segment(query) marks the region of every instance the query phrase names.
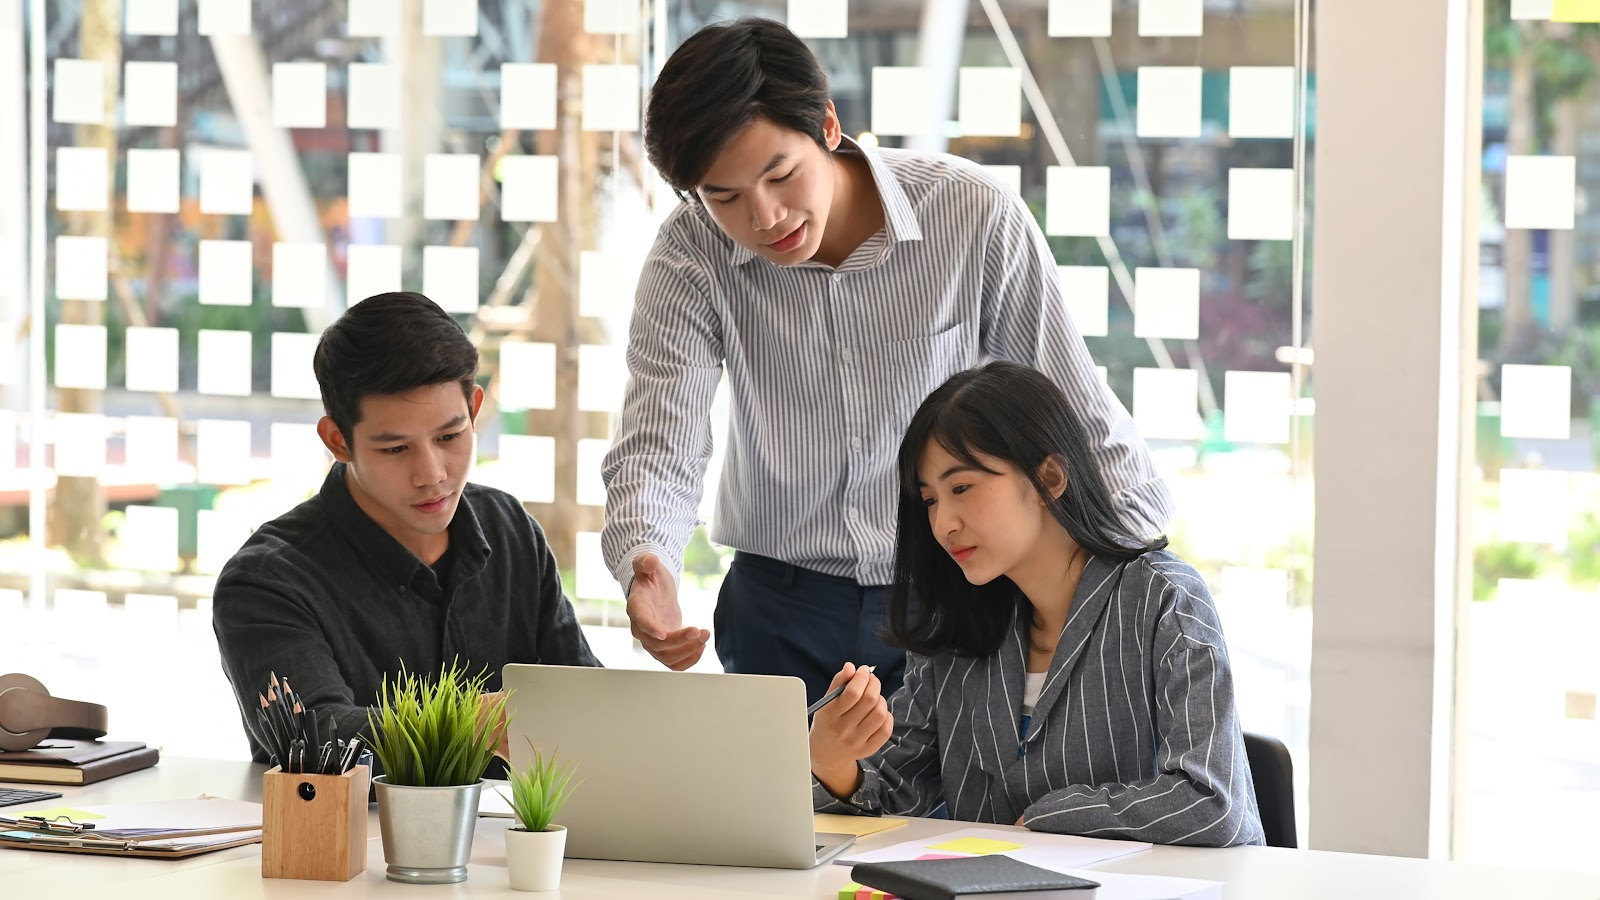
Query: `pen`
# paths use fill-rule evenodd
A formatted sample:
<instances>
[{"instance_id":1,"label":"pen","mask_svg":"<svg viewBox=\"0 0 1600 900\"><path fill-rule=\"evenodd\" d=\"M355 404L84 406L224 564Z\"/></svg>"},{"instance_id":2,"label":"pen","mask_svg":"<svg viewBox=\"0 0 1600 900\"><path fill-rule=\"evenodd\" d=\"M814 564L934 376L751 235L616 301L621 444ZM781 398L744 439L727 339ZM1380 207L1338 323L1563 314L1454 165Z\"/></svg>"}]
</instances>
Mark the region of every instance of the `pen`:
<instances>
[{"instance_id":1,"label":"pen","mask_svg":"<svg viewBox=\"0 0 1600 900\"><path fill-rule=\"evenodd\" d=\"M848 680L845 684L831 690L818 700L807 708L807 716L815 714L822 707L838 697L848 684ZM862 667L870 673L876 668L870 665Z\"/></svg>"}]
</instances>

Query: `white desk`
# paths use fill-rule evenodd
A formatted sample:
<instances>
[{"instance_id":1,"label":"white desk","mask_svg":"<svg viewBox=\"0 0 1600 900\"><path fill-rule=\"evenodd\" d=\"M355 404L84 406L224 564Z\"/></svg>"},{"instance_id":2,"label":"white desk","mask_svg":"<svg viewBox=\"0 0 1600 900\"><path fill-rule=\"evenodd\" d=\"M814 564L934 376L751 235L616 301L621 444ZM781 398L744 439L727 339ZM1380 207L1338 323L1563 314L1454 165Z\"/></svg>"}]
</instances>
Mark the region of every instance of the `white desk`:
<instances>
[{"instance_id":1,"label":"white desk","mask_svg":"<svg viewBox=\"0 0 1600 900\"><path fill-rule=\"evenodd\" d=\"M479 819L468 882L434 887L395 884L386 880L375 807L371 815L368 869L347 884L261 879L259 845L169 861L132 859L0 849L0 883L6 897L223 898L227 900L310 897L541 897L564 900L612 900L646 898L729 900L756 897L832 899L849 879L848 867L827 864L810 871L794 871L567 860L559 893L517 894L507 888L503 835L508 820ZM1380 900L1384 898L1600 900L1600 873L1567 873L1346 854L1250 847L1222 850L1158 847L1097 867L1107 871L1181 876L1225 882L1226 900ZM52 804L74 805L210 795L259 801L262 766L235 762L173 758L155 768L83 788L63 788L64 799ZM970 826L935 820L912 820L908 826L862 838L858 847L882 846Z\"/></svg>"}]
</instances>

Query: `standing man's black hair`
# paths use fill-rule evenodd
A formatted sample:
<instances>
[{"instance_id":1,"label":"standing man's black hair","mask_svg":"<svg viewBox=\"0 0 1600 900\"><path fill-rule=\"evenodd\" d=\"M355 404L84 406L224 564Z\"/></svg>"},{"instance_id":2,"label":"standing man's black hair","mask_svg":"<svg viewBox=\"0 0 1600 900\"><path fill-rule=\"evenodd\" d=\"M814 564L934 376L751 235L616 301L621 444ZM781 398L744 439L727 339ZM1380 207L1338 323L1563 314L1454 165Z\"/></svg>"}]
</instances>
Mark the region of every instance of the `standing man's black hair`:
<instances>
[{"instance_id":1,"label":"standing man's black hair","mask_svg":"<svg viewBox=\"0 0 1600 900\"><path fill-rule=\"evenodd\" d=\"M751 17L706 27L692 35L671 55L652 88L645 117L645 146L650 161L679 196L691 195L724 147L756 118L763 118L778 126L809 136L827 151L823 128L830 99L827 76L809 47L782 24L768 19Z\"/></svg>"}]
</instances>

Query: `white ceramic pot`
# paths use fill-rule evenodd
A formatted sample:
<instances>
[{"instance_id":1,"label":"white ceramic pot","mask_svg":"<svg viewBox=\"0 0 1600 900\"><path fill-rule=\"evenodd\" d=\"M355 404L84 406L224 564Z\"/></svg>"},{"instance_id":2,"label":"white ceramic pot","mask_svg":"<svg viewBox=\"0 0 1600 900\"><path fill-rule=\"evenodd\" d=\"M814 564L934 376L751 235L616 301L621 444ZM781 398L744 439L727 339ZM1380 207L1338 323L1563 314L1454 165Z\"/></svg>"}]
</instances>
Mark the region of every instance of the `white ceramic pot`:
<instances>
[{"instance_id":1,"label":"white ceramic pot","mask_svg":"<svg viewBox=\"0 0 1600 900\"><path fill-rule=\"evenodd\" d=\"M565 827L553 824L540 833L512 827L506 831L506 854L511 889L521 891L551 891L559 888L567 833Z\"/></svg>"}]
</instances>

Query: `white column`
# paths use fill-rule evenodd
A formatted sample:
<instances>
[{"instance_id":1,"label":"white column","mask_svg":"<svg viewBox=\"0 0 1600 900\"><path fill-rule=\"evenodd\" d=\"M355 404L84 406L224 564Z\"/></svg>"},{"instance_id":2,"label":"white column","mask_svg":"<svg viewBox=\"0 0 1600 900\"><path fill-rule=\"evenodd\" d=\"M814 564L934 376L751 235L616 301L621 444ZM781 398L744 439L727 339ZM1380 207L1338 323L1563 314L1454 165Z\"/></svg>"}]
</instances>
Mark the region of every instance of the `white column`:
<instances>
[{"instance_id":1,"label":"white column","mask_svg":"<svg viewBox=\"0 0 1600 900\"><path fill-rule=\"evenodd\" d=\"M1458 722L1455 716L1455 633L1467 560L1463 559L1464 472L1471 472L1470 370L1476 355L1475 283L1481 115L1481 0L1343 0L1316 4L1317 74L1313 328L1316 404L1316 571L1311 690L1309 846L1318 849L1429 857L1448 856Z\"/></svg>"}]
</instances>

